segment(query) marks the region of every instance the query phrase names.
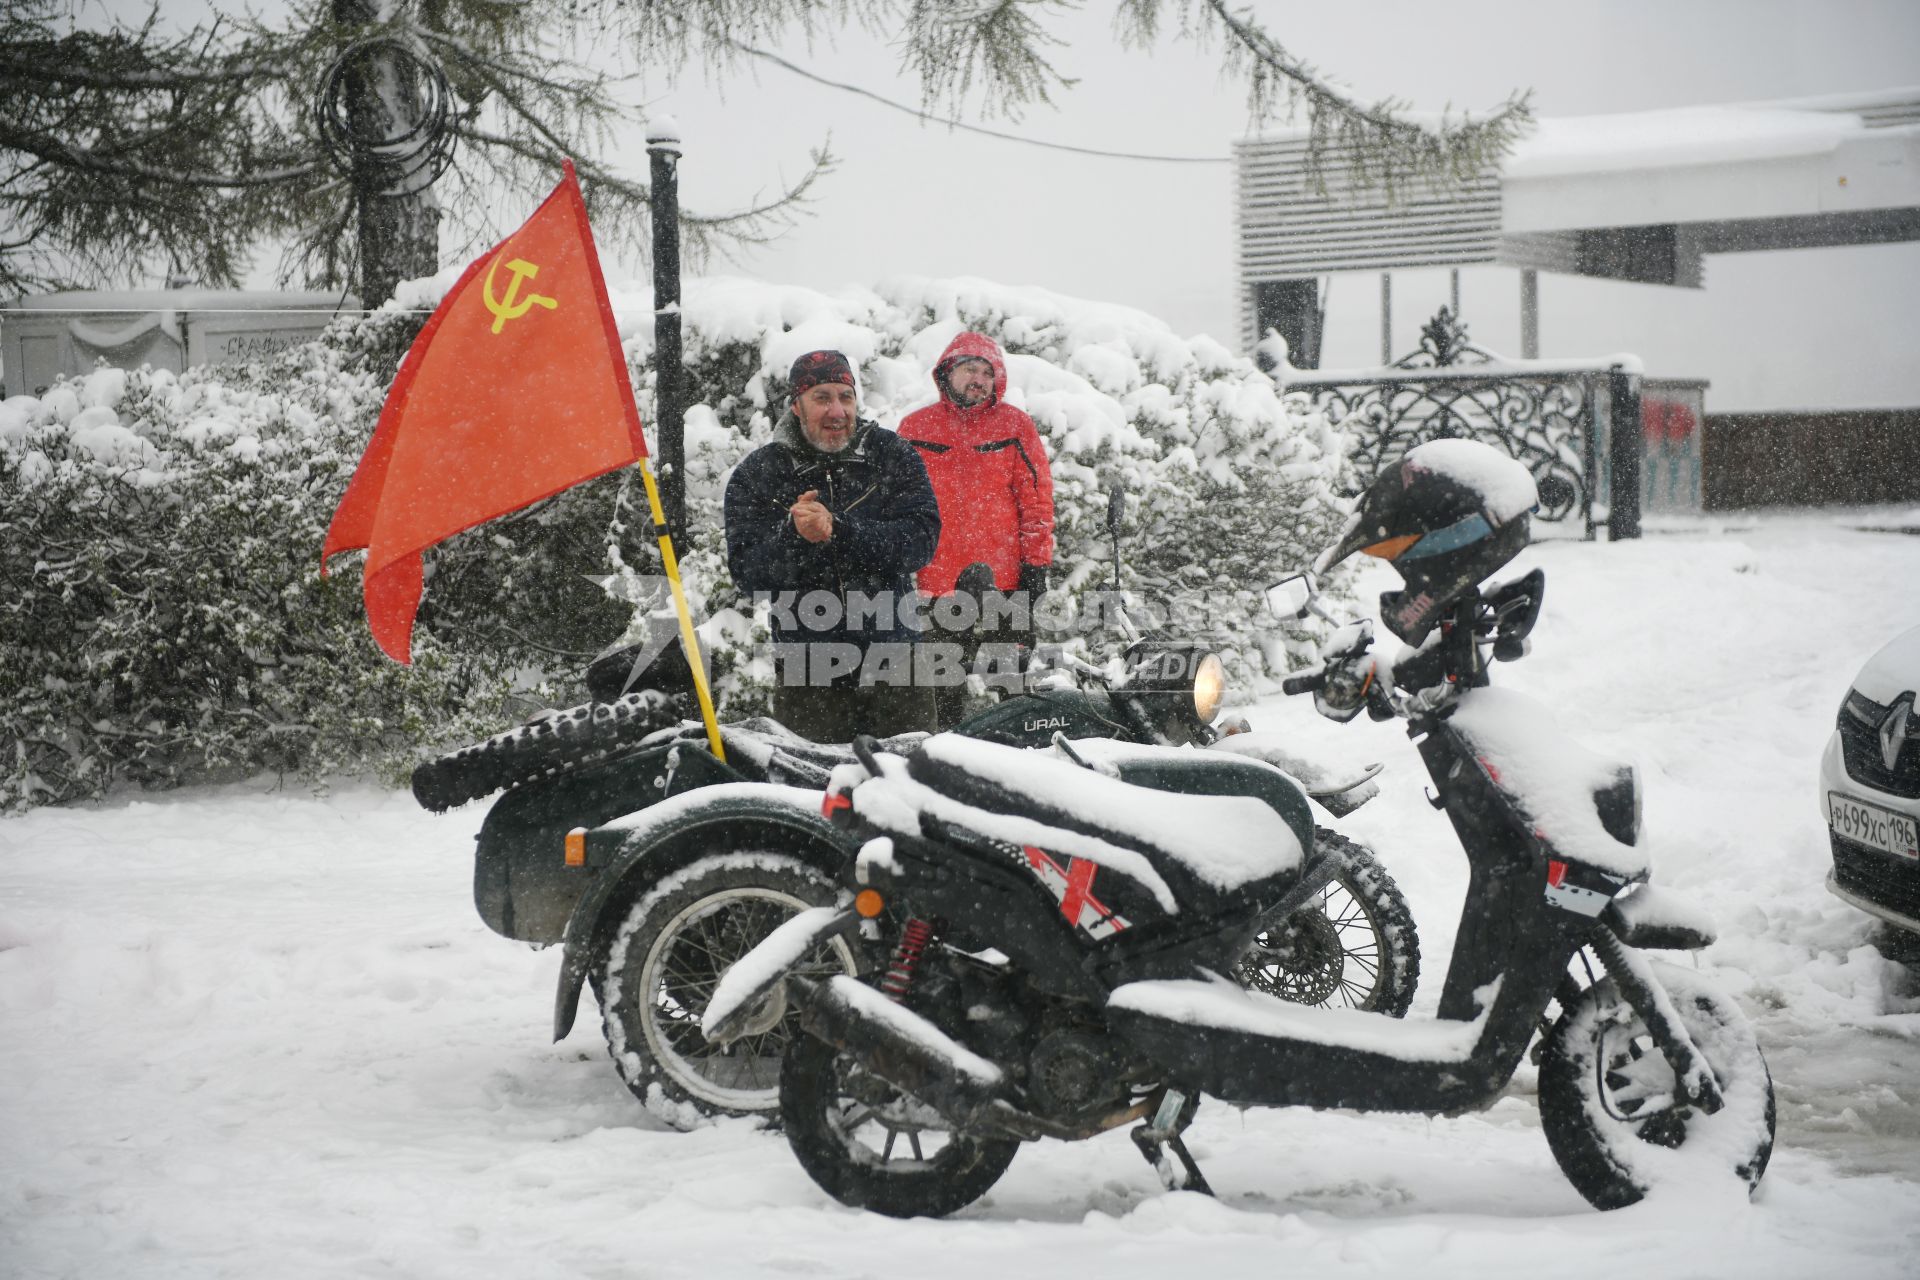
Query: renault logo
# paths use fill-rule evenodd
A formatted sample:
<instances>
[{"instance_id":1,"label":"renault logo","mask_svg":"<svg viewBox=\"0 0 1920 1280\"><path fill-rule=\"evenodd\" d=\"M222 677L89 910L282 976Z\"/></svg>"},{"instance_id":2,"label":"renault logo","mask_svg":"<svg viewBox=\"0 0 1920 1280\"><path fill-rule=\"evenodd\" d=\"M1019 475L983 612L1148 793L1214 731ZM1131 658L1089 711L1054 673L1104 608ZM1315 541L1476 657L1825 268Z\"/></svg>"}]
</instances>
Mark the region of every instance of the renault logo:
<instances>
[{"instance_id":1,"label":"renault logo","mask_svg":"<svg viewBox=\"0 0 1920 1280\"><path fill-rule=\"evenodd\" d=\"M1914 698L1912 694L1908 694L1893 705L1881 724L1878 735L1883 763L1890 773L1895 771L1902 750L1906 743Z\"/></svg>"}]
</instances>

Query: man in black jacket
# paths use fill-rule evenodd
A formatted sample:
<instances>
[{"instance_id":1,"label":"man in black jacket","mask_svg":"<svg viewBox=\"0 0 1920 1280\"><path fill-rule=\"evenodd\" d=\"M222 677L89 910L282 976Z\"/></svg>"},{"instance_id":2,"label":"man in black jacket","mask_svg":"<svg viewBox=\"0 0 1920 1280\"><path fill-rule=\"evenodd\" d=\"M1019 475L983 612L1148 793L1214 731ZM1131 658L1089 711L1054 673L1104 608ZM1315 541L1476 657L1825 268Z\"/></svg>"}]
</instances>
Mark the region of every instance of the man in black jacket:
<instances>
[{"instance_id":1,"label":"man in black jacket","mask_svg":"<svg viewBox=\"0 0 1920 1280\"><path fill-rule=\"evenodd\" d=\"M771 604L776 658L775 717L795 732L816 741L845 742L860 731L883 735L933 727L932 689L915 681L913 645L920 611L913 575L932 559L939 538L940 515L924 465L913 448L857 414L857 384L851 363L838 351L814 351L796 359L790 374L792 402L770 441L739 463L728 484L724 503L728 557L735 586Z\"/></svg>"}]
</instances>

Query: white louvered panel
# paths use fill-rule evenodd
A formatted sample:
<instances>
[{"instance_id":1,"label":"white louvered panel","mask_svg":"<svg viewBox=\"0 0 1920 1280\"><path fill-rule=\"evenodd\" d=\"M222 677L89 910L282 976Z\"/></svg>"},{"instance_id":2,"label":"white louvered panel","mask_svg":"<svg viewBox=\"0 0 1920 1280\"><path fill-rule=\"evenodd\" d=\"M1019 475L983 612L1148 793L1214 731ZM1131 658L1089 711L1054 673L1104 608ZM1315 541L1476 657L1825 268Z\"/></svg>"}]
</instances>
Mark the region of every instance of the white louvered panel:
<instances>
[{"instance_id":1,"label":"white louvered panel","mask_svg":"<svg viewBox=\"0 0 1920 1280\"><path fill-rule=\"evenodd\" d=\"M1240 278L1245 283L1347 272L1477 264L1495 261L1501 217L1501 194L1498 173L1485 173L1444 194L1420 183L1396 192L1392 201L1378 185L1355 193L1350 166L1331 160L1318 173L1328 190L1320 192L1308 172L1305 138L1247 141L1236 145L1236 221Z\"/></svg>"},{"instance_id":2,"label":"white louvered panel","mask_svg":"<svg viewBox=\"0 0 1920 1280\"><path fill-rule=\"evenodd\" d=\"M1349 234L1401 228L1410 230L1459 228L1466 225L1477 231L1478 225L1464 224L1462 219L1476 214L1497 218L1501 207L1497 201L1486 202L1484 206L1447 209L1420 209L1348 215L1302 212L1296 201L1277 201L1245 206L1245 215L1254 222L1283 216L1289 225L1302 234L1335 231Z\"/></svg>"},{"instance_id":3,"label":"white louvered panel","mask_svg":"<svg viewBox=\"0 0 1920 1280\"><path fill-rule=\"evenodd\" d=\"M1248 245L1243 256L1249 262L1276 257L1292 257L1308 254L1337 253L1347 249L1397 254L1408 248L1448 250L1466 246L1485 247L1488 238L1482 229L1444 226L1420 227L1412 236L1364 229L1317 230L1311 233L1295 232L1282 240Z\"/></svg>"},{"instance_id":4,"label":"white louvered panel","mask_svg":"<svg viewBox=\"0 0 1920 1280\"><path fill-rule=\"evenodd\" d=\"M1288 166L1268 165L1241 168L1236 176L1236 184L1242 191L1277 190L1303 190L1316 197L1352 191L1351 171L1346 166L1322 169L1321 178L1327 190L1322 193L1305 173L1305 160L1304 156ZM1500 184L1496 175L1485 173L1454 184L1437 186L1424 182L1400 185L1394 192L1394 204L1418 203L1451 204L1461 192L1497 192ZM1373 185L1362 196L1363 203L1381 199L1383 190Z\"/></svg>"}]
</instances>

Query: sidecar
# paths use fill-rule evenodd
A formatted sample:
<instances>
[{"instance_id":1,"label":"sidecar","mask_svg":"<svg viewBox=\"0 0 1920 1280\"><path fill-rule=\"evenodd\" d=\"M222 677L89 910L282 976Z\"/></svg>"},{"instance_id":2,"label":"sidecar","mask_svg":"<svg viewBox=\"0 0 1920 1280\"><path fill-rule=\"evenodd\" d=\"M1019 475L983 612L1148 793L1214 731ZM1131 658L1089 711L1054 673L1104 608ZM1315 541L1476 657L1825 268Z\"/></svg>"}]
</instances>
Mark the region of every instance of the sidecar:
<instances>
[{"instance_id":1,"label":"sidecar","mask_svg":"<svg viewBox=\"0 0 1920 1280\"><path fill-rule=\"evenodd\" d=\"M610 865L606 845L616 837L592 835L598 828L688 792L730 783L769 782L813 791L813 807L832 767L852 758L849 748L803 740L771 719L755 718L721 727L725 762L711 752L700 724L681 720L678 702L649 691L558 713L557 729L526 743L526 727L420 766L414 777L414 792L424 807L440 811L507 787L493 804L476 837L474 894L476 909L489 928L506 937L545 946L563 941L580 900ZM1043 746L1059 731L1071 737L1107 736L1124 731L1111 708L1080 690L1062 689L1033 693L995 708L968 726L969 734L1010 745ZM830 825L809 823L808 845L830 839ZM762 815L749 803L736 820L757 821ZM631 826L621 826L617 844L633 844ZM674 868L661 861L653 868L664 873ZM905 735L901 747L908 748L917 735ZM578 744L563 741L572 727Z\"/></svg>"},{"instance_id":2,"label":"sidecar","mask_svg":"<svg viewBox=\"0 0 1920 1280\"><path fill-rule=\"evenodd\" d=\"M474 902L481 919L497 934L543 946L561 942L576 907L604 870L604 858L588 859L585 836L612 821L688 791L719 784L760 780L718 759L706 748L703 733L672 725L600 761L563 768L510 788L494 802L475 837Z\"/></svg>"},{"instance_id":3,"label":"sidecar","mask_svg":"<svg viewBox=\"0 0 1920 1280\"><path fill-rule=\"evenodd\" d=\"M792 854L829 874L842 858L831 827L818 815L817 791L847 750L805 741L770 719L749 720L722 728L723 761L712 752L700 724L685 719L693 691L691 672L676 639L645 670L648 687L629 692L637 674L631 649L605 655L585 672L591 700L422 764L413 774L413 792L422 806L439 812L496 794L475 838L474 907L490 930L541 947L565 943L555 1038L570 1029L580 989L590 968L604 959L613 922L602 917L711 846L719 829ZM657 810L659 820L639 830L634 819Z\"/></svg>"}]
</instances>

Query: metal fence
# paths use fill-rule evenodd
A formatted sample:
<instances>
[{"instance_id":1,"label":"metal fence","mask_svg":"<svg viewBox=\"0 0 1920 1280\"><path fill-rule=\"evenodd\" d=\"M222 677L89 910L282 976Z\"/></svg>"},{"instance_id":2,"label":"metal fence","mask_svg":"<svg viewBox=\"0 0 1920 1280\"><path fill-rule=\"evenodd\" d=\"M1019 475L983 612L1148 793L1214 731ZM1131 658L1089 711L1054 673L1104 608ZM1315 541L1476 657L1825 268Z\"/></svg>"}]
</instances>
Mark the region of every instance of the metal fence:
<instances>
[{"instance_id":1,"label":"metal fence","mask_svg":"<svg viewBox=\"0 0 1920 1280\"><path fill-rule=\"evenodd\" d=\"M1536 521L1577 530L1589 540L1604 523L1610 539L1639 537L1641 484L1641 376L1631 356L1589 361L1504 360L1473 345L1459 320L1444 306L1423 328L1420 349L1383 368L1339 371L1294 370L1286 375L1287 390L1308 393L1336 422L1344 421L1357 440L1355 459L1364 483L1415 445L1440 438L1468 438L1492 445L1523 463L1534 476L1541 496ZM1615 433L1614 422L1629 424Z\"/></svg>"}]
</instances>

